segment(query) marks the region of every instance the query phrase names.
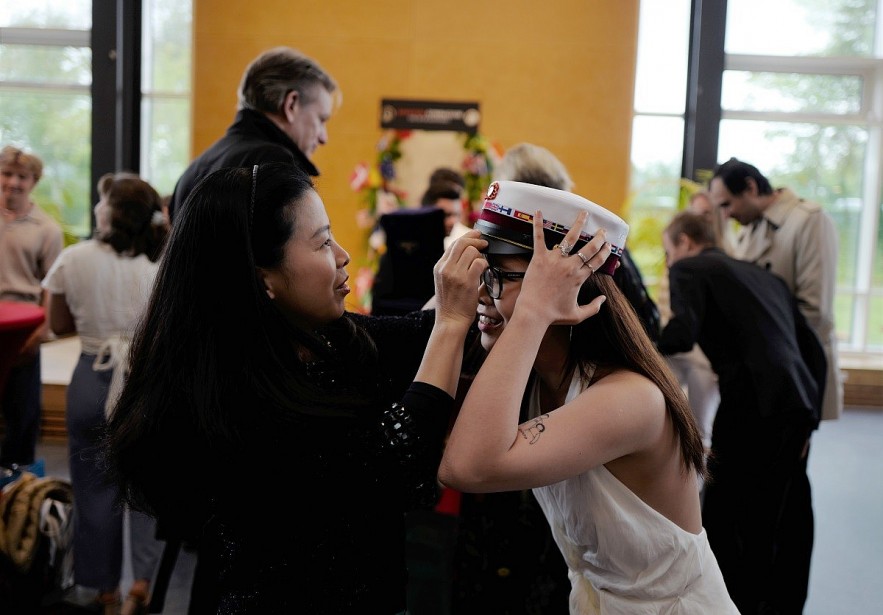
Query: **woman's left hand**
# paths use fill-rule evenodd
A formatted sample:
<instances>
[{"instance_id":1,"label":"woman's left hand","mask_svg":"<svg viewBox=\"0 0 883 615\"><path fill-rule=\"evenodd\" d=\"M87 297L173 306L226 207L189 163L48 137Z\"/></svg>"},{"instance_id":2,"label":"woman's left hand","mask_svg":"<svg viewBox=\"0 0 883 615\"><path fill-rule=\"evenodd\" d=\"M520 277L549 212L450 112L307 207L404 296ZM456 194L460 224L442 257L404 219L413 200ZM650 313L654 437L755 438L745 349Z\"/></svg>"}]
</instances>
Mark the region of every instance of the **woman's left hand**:
<instances>
[{"instance_id":1,"label":"woman's left hand","mask_svg":"<svg viewBox=\"0 0 883 615\"><path fill-rule=\"evenodd\" d=\"M578 251L573 251L588 214L584 212L580 213L562 242L551 249L546 248L541 211L537 211L533 219L534 251L515 308L525 309L538 324L576 324L598 313L606 297L601 295L586 305L578 306L577 297L581 286L605 263L611 252L610 244L606 240L606 231L600 228L592 239Z\"/></svg>"},{"instance_id":2,"label":"woman's left hand","mask_svg":"<svg viewBox=\"0 0 883 615\"><path fill-rule=\"evenodd\" d=\"M435 304L437 312L437 319L461 322L470 326L475 319L481 275L488 263L480 251L487 246L487 241L480 238L480 232L471 229L452 243L434 267L435 291Z\"/></svg>"}]
</instances>

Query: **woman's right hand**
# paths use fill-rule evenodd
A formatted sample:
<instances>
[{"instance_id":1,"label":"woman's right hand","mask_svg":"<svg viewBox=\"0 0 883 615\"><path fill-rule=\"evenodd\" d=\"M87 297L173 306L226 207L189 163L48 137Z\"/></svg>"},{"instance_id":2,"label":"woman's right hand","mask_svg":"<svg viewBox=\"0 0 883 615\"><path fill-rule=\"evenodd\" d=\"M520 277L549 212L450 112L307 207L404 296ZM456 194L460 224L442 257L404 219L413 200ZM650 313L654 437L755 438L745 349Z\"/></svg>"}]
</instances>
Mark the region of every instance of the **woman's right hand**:
<instances>
[{"instance_id":1,"label":"woman's right hand","mask_svg":"<svg viewBox=\"0 0 883 615\"><path fill-rule=\"evenodd\" d=\"M553 324L577 324L598 313L606 297L601 295L592 300L589 304L580 306L577 300L581 285L605 263L611 252L611 246L606 240L606 231L600 228L590 241L578 251L571 249L560 249L558 245L549 250L545 244L542 213L537 211L533 221L534 249L516 304L516 311L526 315L538 326L544 327ZM574 246L579 238L581 230L588 214L581 211L560 245Z\"/></svg>"},{"instance_id":2,"label":"woman's right hand","mask_svg":"<svg viewBox=\"0 0 883 615\"><path fill-rule=\"evenodd\" d=\"M480 251L487 246L487 241L480 238L480 232L472 229L452 242L434 267L436 320L458 322L470 327L475 318L481 274L489 265Z\"/></svg>"}]
</instances>

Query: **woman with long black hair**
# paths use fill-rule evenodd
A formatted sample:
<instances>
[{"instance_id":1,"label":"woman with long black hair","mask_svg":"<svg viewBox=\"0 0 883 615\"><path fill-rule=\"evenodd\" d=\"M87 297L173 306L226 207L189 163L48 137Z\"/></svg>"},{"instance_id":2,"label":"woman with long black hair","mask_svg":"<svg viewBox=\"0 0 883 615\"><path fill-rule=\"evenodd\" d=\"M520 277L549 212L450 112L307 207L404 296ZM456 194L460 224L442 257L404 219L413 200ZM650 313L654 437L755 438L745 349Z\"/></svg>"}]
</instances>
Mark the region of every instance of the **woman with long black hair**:
<instances>
[{"instance_id":1,"label":"woman with long black hair","mask_svg":"<svg viewBox=\"0 0 883 615\"><path fill-rule=\"evenodd\" d=\"M286 165L271 164L213 172L196 187L176 221L146 313L133 343L131 374L110 425L107 443L108 458L131 504L158 516L162 531L196 542L200 554L190 612L245 613L401 613L406 609L404 512L412 507L435 504L436 473L459 375L465 337L473 322L480 275L486 264L478 250L487 244L472 231L449 248L435 268L437 310L391 319L359 317L345 312L349 256L334 239L325 207L306 173Z\"/></svg>"}]
</instances>

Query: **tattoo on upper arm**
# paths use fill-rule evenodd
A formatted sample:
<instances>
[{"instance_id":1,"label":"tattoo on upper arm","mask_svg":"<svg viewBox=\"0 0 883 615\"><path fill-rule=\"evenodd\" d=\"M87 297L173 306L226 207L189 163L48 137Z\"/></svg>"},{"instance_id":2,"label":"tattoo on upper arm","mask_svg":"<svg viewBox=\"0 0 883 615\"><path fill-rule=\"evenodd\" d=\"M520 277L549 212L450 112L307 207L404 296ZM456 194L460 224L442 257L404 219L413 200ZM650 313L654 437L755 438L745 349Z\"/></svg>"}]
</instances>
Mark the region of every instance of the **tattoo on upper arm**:
<instances>
[{"instance_id":1,"label":"tattoo on upper arm","mask_svg":"<svg viewBox=\"0 0 883 615\"><path fill-rule=\"evenodd\" d=\"M534 444L545 430L544 419L548 418L550 414L543 414L522 425L518 429L520 434L526 439L527 439L529 444Z\"/></svg>"}]
</instances>

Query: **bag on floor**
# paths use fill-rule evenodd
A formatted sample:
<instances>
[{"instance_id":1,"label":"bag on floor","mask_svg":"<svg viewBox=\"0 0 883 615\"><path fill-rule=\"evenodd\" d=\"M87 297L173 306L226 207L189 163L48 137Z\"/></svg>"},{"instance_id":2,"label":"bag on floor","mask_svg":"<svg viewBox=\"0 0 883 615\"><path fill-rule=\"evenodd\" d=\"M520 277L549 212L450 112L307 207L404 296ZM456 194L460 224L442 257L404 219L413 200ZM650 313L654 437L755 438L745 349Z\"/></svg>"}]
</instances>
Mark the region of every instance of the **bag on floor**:
<instances>
[{"instance_id":1,"label":"bag on floor","mask_svg":"<svg viewBox=\"0 0 883 615\"><path fill-rule=\"evenodd\" d=\"M73 585L72 536L73 492L69 482L51 477L41 478L29 472L22 473L0 491L0 612L27 613L41 605L51 604L60 599L62 594Z\"/></svg>"}]
</instances>

